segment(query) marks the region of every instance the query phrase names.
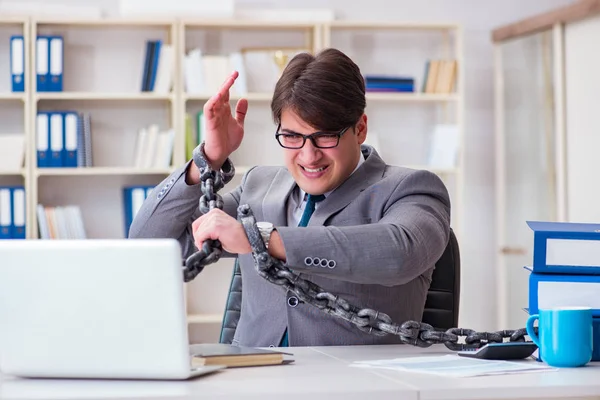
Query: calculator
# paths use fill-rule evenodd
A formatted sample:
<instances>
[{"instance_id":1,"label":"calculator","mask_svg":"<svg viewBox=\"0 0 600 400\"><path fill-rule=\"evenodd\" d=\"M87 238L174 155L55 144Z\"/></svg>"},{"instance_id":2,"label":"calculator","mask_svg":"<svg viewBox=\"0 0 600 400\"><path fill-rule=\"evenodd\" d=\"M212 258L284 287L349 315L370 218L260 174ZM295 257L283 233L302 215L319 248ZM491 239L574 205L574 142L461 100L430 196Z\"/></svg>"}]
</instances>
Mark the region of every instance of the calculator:
<instances>
[{"instance_id":1,"label":"calculator","mask_svg":"<svg viewBox=\"0 0 600 400\"><path fill-rule=\"evenodd\" d=\"M502 343L489 343L478 349L470 349L456 352L459 356L491 360L514 360L525 359L533 355L538 346L531 342L504 342Z\"/></svg>"}]
</instances>

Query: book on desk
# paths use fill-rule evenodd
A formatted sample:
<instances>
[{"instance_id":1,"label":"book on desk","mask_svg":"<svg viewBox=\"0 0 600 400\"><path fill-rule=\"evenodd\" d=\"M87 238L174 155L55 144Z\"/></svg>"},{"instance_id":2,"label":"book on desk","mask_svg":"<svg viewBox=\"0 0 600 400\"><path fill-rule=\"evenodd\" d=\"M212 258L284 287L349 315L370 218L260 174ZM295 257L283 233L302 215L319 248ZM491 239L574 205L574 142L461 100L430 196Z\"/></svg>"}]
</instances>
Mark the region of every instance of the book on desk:
<instances>
[{"instance_id":1,"label":"book on desk","mask_svg":"<svg viewBox=\"0 0 600 400\"><path fill-rule=\"evenodd\" d=\"M192 366L223 365L230 367L243 367L256 366L279 365L287 364L293 362L293 360L285 357L293 354L274 350L270 350L259 348L229 345L230 344L210 343L194 344L190 346L190 353L192 357Z\"/></svg>"}]
</instances>

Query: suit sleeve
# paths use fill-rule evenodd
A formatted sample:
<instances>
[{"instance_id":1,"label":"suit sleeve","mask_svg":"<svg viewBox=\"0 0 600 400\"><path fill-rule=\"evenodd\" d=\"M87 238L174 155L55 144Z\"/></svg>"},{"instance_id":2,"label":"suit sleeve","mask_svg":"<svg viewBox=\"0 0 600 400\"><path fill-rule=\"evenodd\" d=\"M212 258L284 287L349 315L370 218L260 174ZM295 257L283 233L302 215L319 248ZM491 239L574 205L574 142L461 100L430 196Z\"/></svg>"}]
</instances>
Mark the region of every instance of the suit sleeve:
<instances>
[{"instance_id":1,"label":"suit sleeve","mask_svg":"<svg viewBox=\"0 0 600 400\"><path fill-rule=\"evenodd\" d=\"M176 171L160 183L149 195L136 215L130 228L129 238L173 238L178 240L182 248L182 257L186 258L198 250L195 245L191 228L192 222L200 216L199 205L199 200L201 196L200 184L194 185L188 185L185 180L187 169L192 161ZM237 217L237 209L242 191L242 184L229 193L218 193L223 197L224 205L224 211L235 218Z\"/></svg>"},{"instance_id":2,"label":"suit sleeve","mask_svg":"<svg viewBox=\"0 0 600 400\"><path fill-rule=\"evenodd\" d=\"M390 195L382 216L376 223L352 226L277 227L286 252L286 265L295 271L310 275L318 275L350 282L364 284L378 284L386 286L401 285L414 279L433 267L442 254L449 240L450 222L450 202L447 190L440 178L428 171L416 171L402 179ZM319 259L327 261L327 266L307 265L306 259L311 260Z\"/></svg>"}]
</instances>

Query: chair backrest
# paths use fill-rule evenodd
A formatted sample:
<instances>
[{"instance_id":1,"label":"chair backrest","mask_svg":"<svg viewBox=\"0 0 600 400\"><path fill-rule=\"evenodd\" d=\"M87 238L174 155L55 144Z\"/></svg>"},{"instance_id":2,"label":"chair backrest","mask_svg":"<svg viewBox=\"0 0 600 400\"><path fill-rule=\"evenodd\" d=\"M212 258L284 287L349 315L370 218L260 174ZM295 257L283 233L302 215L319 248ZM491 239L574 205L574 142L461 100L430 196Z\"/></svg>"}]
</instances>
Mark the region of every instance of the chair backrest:
<instances>
[{"instance_id":1,"label":"chair backrest","mask_svg":"<svg viewBox=\"0 0 600 400\"><path fill-rule=\"evenodd\" d=\"M460 272L461 262L458 242L453 230L450 230L450 236L448 244L440 259L436 262L431 284L427 296L422 321L431 325L436 329L445 330L453 327L457 327L459 314L460 284Z\"/></svg>"},{"instance_id":2,"label":"chair backrest","mask_svg":"<svg viewBox=\"0 0 600 400\"><path fill-rule=\"evenodd\" d=\"M422 321L431 325L436 329L445 330L457 326L458 322L460 290L460 255L458 243L454 232L450 229L450 237L447 247L435 266L431 284L428 292ZM236 259L233 270L233 274L225 309L220 338L220 342L231 344L233 339L241 311L242 289L242 279L238 261ZM399 323L404 321L393 321Z\"/></svg>"}]
</instances>

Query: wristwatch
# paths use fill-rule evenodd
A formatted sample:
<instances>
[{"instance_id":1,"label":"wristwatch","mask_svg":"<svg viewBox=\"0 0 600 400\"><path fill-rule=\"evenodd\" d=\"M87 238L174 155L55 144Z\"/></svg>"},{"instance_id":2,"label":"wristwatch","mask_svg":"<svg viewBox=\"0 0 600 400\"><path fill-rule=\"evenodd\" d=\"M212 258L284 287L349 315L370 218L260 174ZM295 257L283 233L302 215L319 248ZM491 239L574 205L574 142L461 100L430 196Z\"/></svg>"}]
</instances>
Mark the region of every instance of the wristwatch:
<instances>
[{"instance_id":1,"label":"wristwatch","mask_svg":"<svg viewBox=\"0 0 600 400\"><path fill-rule=\"evenodd\" d=\"M271 234L274 229L274 225L273 224L269 222L265 222L261 221L262 222L257 222L256 224L266 248L268 249L269 247L269 243Z\"/></svg>"}]
</instances>

